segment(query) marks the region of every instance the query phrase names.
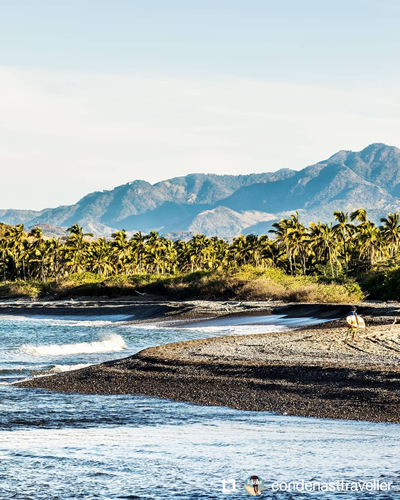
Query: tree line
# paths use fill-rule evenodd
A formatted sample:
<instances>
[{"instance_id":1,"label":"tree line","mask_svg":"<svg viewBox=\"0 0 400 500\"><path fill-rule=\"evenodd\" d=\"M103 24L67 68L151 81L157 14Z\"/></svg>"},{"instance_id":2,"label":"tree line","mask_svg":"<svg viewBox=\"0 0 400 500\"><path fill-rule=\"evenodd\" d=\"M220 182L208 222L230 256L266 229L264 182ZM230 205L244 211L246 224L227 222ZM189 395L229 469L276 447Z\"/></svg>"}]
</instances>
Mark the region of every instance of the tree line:
<instances>
[{"instance_id":1,"label":"tree line","mask_svg":"<svg viewBox=\"0 0 400 500\"><path fill-rule=\"evenodd\" d=\"M237 236L229 244L225 239L197 234L187 241L179 239L174 241L161 236L156 232L145 233L137 232L129 239L125 230L115 232L109 240L104 237L94 239L92 233L85 233L77 223L67 229L68 237L63 239L43 237L41 229L35 228L26 233L22 224L7 227L0 241L0 272L3 281L34 280L58 280L74 273L91 272L105 277L117 274L173 274L198 271L239 267L245 265L280 268L292 275L321 274L333 278L371 268L376 262L397 256L400 239L400 213L389 213L386 218L381 218L379 227L368 219L366 210L359 209L350 213L335 210L333 222L327 223L310 223L308 227L300 221L298 212L273 224L269 235L258 236L253 234Z\"/></svg>"}]
</instances>

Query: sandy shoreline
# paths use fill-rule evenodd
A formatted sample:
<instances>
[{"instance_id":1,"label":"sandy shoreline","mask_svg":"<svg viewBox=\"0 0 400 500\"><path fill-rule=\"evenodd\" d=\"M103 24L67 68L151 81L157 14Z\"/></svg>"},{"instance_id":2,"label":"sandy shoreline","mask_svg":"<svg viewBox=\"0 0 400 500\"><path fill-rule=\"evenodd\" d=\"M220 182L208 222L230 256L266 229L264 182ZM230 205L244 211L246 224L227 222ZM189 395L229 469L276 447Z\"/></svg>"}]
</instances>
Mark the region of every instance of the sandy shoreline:
<instances>
[{"instance_id":1,"label":"sandy shoreline","mask_svg":"<svg viewBox=\"0 0 400 500\"><path fill-rule=\"evenodd\" d=\"M341 319L303 330L264 334L216 338L175 343L146 349L131 357L88 367L84 369L26 381L18 384L22 387L41 388L63 392L78 392L92 394L140 394L206 405L222 405L245 410L268 411L291 415L400 423L400 324L393 324L398 313L398 304L363 304L368 327L361 331L358 342L344 342L346 329ZM141 304L143 321L158 319L193 319L209 316L212 308L219 316L266 314L283 314L311 316L310 311L318 305L301 305L285 306L241 303L231 304L219 303L208 306L204 300L200 303L163 303ZM316 312L326 317L338 317L342 306L323 306Z\"/></svg>"}]
</instances>

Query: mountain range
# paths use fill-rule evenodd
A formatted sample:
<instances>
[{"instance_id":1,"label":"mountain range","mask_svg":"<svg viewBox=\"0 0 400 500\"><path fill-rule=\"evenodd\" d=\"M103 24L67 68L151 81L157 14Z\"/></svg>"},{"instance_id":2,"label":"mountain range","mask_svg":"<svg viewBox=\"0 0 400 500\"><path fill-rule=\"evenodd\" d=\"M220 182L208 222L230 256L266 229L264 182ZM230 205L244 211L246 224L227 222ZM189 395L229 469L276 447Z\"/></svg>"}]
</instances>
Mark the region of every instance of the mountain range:
<instances>
[{"instance_id":1,"label":"mountain range","mask_svg":"<svg viewBox=\"0 0 400 500\"><path fill-rule=\"evenodd\" d=\"M370 220L377 221L388 212L400 211L400 148L377 143L371 145L359 152L340 151L328 159L298 171L285 169L260 174L238 175L192 174L159 182L154 185L139 179L111 190L90 193L73 205L34 211L5 209L0 211L0 221L7 224L23 223L28 227L38 226L43 228L45 234L62 234L60 227L68 227L76 222L96 235L109 235L116 230L125 229L130 233L138 231L147 232L153 230L172 237L178 237L199 233L228 237L250 233L261 234L267 232L273 222L297 210L304 222L332 220L334 210L351 211L361 207L367 209Z\"/></svg>"}]
</instances>

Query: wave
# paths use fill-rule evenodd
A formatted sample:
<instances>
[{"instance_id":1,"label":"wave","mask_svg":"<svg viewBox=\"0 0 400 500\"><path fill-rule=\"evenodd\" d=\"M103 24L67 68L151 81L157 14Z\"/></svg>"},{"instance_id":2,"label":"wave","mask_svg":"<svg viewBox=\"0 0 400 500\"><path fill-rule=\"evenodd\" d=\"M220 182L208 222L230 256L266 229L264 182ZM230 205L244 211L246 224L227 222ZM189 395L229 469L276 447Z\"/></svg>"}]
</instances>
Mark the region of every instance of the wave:
<instances>
[{"instance_id":1,"label":"wave","mask_svg":"<svg viewBox=\"0 0 400 500\"><path fill-rule=\"evenodd\" d=\"M116 334L112 334L104 339L99 341L76 343L77 344L45 345L38 346L32 345L24 345L18 350L20 352L34 356L61 356L79 354L101 353L116 352L123 351L126 347L126 343L122 336Z\"/></svg>"},{"instance_id":2,"label":"wave","mask_svg":"<svg viewBox=\"0 0 400 500\"><path fill-rule=\"evenodd\" d=\"M57 373L71 371L78 370L92 365L90 364L76 364L74 365L56 365L49 369L47 373Z\"/></svg>"}]
</instances>

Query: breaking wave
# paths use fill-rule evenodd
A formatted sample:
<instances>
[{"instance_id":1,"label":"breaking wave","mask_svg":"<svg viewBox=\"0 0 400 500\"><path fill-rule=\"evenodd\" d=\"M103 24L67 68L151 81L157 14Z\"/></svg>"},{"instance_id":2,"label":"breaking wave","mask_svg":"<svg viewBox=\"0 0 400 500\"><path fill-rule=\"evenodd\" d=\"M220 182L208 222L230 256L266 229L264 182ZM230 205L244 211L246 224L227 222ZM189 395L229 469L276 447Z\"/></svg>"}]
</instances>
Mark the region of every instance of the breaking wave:
<instances>
[{"instance_id":1,"label":"breaking wave","mask_svg":"<svg viewBox=\"0 0 400 500\"><path fill-rule=\"evenodd\" d=\"M23 345L19 350L20 352L34 356L61 356L79 354L99 353L118 352L124 350L126 347L126 343L122 336L116 334L112 334L104 339L99 341L76 343L77 344L45 345L38 346L32 345Z\"/></svg>"}]
</instances>

